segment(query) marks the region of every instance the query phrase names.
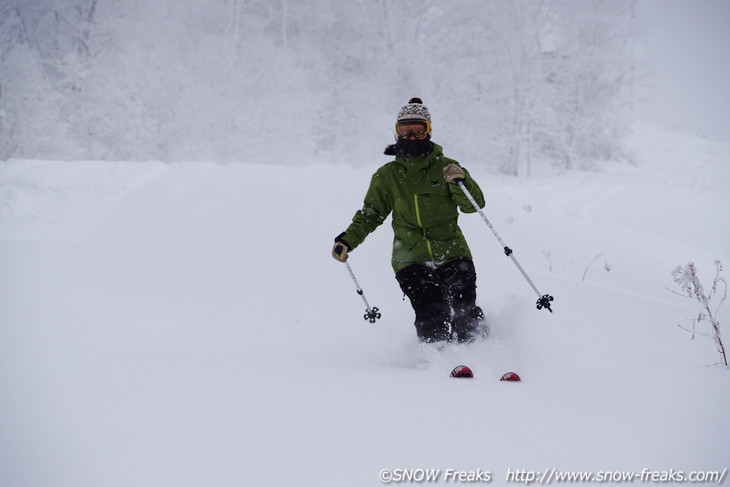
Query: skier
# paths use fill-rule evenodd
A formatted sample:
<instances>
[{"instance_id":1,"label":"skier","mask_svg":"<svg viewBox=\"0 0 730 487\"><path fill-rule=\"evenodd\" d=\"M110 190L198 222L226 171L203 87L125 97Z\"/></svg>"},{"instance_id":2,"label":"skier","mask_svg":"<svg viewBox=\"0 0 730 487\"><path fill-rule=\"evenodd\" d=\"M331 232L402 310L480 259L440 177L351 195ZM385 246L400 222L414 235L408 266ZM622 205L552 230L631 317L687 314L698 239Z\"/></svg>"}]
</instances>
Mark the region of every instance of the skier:
<instances>
[{"instance_id":1,"label":"skier","mask_svg":"<svg viewBox=\"0 0 730 487\"><path fill-rule=\"evenodd\" d=\"M482 191L466 170L455 161L444 156L441 147L431 141L431 115L419 98L413 98L398 111L395 128L396 143L387 147L385 154L396 158L378 169L373 176L361 210L357 211L347 229L336 237L331 256L344 263L350 252L358 247L391 213L394 238L391 262L401 289L409 298L415 313L415 329L420 340L426 342L453 341L469 343L487 331L482 310L476 303L476 273L469 248L458 225L458 209L468 214L476 211L457 183L461 180L480 206L485 205Z\"/></svg>"}]
</instances>

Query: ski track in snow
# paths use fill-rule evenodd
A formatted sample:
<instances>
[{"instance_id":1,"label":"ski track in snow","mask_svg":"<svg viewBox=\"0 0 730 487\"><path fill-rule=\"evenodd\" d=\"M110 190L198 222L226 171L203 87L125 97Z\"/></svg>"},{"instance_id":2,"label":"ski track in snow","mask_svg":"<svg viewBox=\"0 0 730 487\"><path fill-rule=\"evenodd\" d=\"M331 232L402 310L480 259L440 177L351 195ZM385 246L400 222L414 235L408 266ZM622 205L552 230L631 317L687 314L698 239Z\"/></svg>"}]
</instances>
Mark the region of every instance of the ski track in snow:
<instances>
[{"instance_id":1,"label":"ski track in snow","mask_svg":"<svg viewBox=\"0 0 730 487\"><path fill-rule=\"evenodd\" d=\"M536 296L478 217L463 214L460 221L476 259L479 299L491 328L490 339L468 346L449 344L442 348L416 343L409 302L404 301L388 263L392 236L389 219L349 260L371 304L384 314L375 325L362 320L364 306L344 268L329 257L331 243L361 204L373 168L319 165L290 167L256 164L11 161L0 164L0 288L0 438L0 486L42 486L379 485L378 472L385 468L448 468L493 471L494 485L504 485L507 469L620 470L721 470L729 465L723 447L730 422L724 409L730 396L727 369L705 366L719 360L711 339L691 338L675 325L697 316L696 303L671 293L673 267L694 259L705 279L712 279L714 258L730 263L730 236L726 225L729 146L639 126L632 140L637 165L605 166L602 172L536 176L529 180L510 178L468 165L487 195L486 213L542 292L555 295L554 314L535 310ZM449 371L461 363L473 368L475 379L450 380ZM508 370L520 373L522 383L498 382Z\"/></svg>"}]
</instances>

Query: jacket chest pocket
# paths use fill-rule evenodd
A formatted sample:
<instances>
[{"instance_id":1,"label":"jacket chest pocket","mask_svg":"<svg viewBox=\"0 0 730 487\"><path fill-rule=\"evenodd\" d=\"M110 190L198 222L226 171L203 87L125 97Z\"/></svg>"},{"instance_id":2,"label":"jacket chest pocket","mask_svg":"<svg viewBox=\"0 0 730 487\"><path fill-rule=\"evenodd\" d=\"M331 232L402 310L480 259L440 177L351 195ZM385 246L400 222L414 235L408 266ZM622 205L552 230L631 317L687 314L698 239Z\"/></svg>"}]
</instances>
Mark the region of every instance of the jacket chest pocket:
<instances>
[{"instance_id":1,"label":"jacket chest pocket","mask_svg":"<svg viewBox=\"0 0 730 487\"><path fill-rule=\"evenodd\" d=\"M428 222L432 224L437 223L446 218L451 217L455 209L450 193L444 184L442 187L423 189L417 195L417 199L421 218L424 223Z\"/></svg>"},{"instance_id":2,"label":"jacket chest pocket","mask_svg":"<svg viewBox=\"0 0 730 487\"><path fill-rule=\"evenodd\" d=\"M414 187L415 192L421 195L445 195L449 193L448 184L441 175L432 172L424 175L422 177Z\"/></svg>"}]
</instances>

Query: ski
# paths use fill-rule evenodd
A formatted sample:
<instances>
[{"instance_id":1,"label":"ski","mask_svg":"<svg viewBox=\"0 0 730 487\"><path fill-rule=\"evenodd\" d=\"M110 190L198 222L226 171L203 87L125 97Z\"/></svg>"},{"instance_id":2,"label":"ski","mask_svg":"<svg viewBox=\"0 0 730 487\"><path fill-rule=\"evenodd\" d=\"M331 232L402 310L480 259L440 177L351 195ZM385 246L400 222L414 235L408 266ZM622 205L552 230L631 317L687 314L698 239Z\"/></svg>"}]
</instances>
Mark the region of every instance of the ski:
<instances>
[{"instance_id":1,"label":"ski","mask_svg":"<svg viewBox=\"0 0 730 487\"><path fill-rule=\"evenodd\" d=\"M450 372L450 377L455 378L474 378L473 372L468 366L464 365L458 365ZM500 381L517 382L521 382L521 377L517 373L513 372L507 372L499 379Z\"/></svg>"},{"instance_id":2,"label":"ski","mask_svg":"<svg viewBox=\"0 0 730 487\"><path fill-rule=\"evenodd\" d=\"M474 376L472 370L467 366L463 365L459 365L452 370L450 377L457 378L473 378Z\"/></svg>"}]
</instances>

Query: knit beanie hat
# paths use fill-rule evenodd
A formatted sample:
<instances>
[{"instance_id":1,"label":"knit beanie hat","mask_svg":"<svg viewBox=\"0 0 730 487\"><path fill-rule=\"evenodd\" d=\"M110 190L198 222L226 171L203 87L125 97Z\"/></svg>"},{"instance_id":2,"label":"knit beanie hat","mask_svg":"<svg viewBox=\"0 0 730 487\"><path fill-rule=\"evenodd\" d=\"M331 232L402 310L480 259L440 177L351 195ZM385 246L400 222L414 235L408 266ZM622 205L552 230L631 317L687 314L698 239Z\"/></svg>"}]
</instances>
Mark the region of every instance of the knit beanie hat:
<instances>
[{"instance_id":1,"label":"knit beanie hat","mask_svg":"<svg viewBox=\"0 0 730 487\"><path fill-rule=\"evenodd\" d=\"M425 106L420 98L411 98L408 103L399 110L397 117L397 124L414 123L425 123L430 130L431 118L428 108Z\"/></svg>"}]
</instances>

